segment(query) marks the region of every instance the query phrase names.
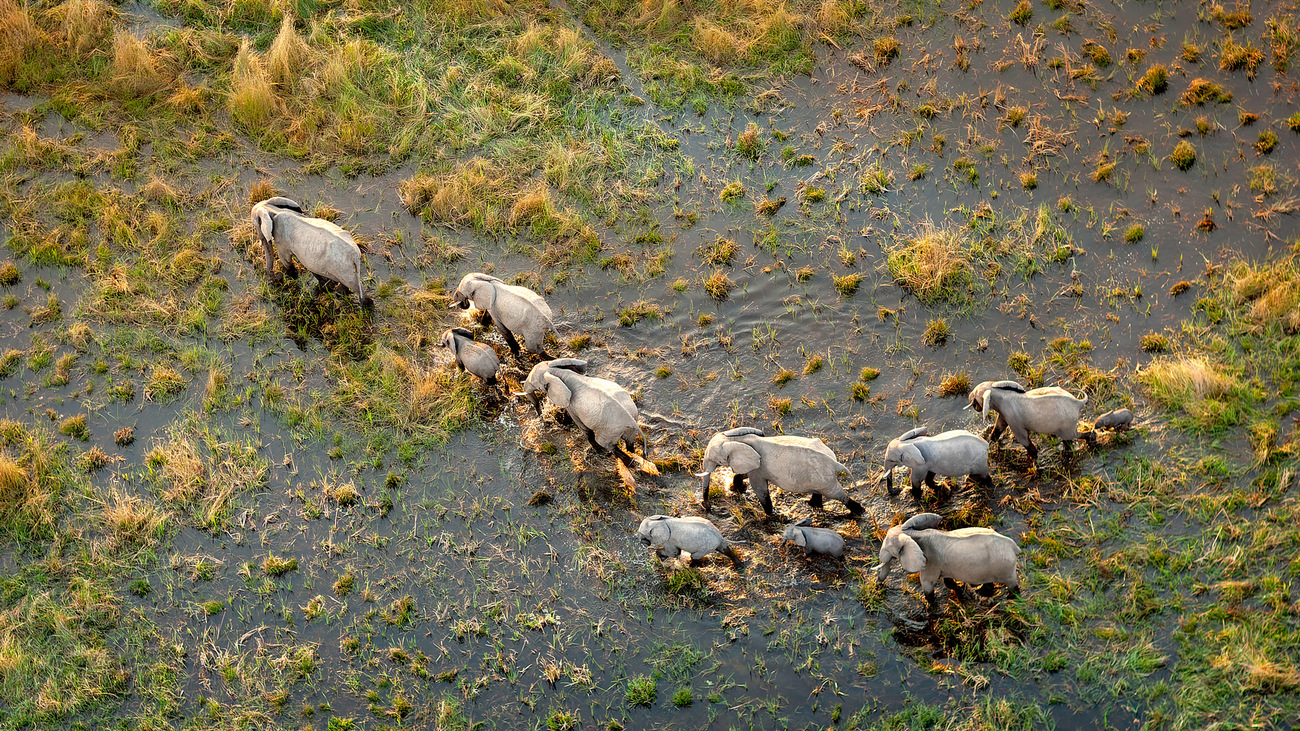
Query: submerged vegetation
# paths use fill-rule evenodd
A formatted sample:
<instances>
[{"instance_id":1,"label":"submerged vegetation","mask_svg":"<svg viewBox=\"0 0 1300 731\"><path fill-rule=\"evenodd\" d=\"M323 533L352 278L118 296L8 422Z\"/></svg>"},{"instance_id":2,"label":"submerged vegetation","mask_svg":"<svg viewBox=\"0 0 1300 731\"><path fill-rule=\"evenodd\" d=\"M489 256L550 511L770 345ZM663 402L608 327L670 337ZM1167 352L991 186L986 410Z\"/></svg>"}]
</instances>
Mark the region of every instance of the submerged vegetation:
<instances>
[{"instance_id":1,"label":"submerged vegetation","mask_svg":"<svg viewBox=\"0 0 1300 731\"><path fill-rule=\"evenodd\" d=\"M873 5L855 0L697 4L595 0L564 4L160 0L148 6L0 0L0 286L5 322L0 395L0 726L19 728L145 728L630 727L1049 728L1060 721L1173 729L1285 723L1300 716L1296 585L1300 250L1293 233L1299 117L1286 94L1299 42L1295 8L1187 4L1147 17L1073 2ZM973 382L1009 378L1088 394L1086 421L1111 408L1133 409L1134 430L1102 434L1068 458L1050 437L1036 466L1005 441L991 453L994 487L954 484L947 498L890 497L874 482L886 440L913 427L981 429L964 406ZM699 514L697 468L712 431L741 426L823 438L852 469L845 486L868 510L856 519L773 490L777 517L768 521L752 496L714 487L713 521L742 548L744 573L709 558L697 565L651 562L625 530L648 513ZM480 313L448 310L450 285L476 269L534 289L551 301L559 329L545 349L626 385L641 410L648 467L633 478L569 429L509 398L535 360L514 358ZM1022 594L959 602L946 588L932 613L909 579L884 585L865 568L889 524L923 509L943 513L947 527L996 527L1021 541ZM377 304L369 311L308 276L272 283L247 207L279 194L356 234ZM504 384L489 388L456 371L432 344L447 327L464 326L503 355ZM782 525L809 517L851 540L843 563L779 547ZM908 701L859 692L879 675L907 685Z\"/></svg>"}]
</instances>

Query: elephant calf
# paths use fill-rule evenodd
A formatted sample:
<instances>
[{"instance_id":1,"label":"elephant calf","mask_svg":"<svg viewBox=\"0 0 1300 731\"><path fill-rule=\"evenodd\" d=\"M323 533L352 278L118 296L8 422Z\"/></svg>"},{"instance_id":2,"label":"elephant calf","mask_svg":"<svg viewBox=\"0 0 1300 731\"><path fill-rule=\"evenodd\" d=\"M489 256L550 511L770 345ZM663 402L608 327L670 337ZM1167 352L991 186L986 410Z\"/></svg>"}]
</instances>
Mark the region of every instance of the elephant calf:
<instances>
[{"instance_id":1,"label":"elephant calf","mask_svg":"<svg viewBox=\"0 0 1300 731\"><path fill-rule=\"evenodd\" d=\"M899 560L907 573L919 573L920 588L931 604L935 603L934 591L937 580L942 577L952 587L951 580L968 585L985 584L990 595L993 582L1008 585L1012 596L1018 593L1017 558L1020 548L1014 540L987 528L972 527L949 531L935 529L943 519L935 513L921 513L888 530L879 553L879 563L874 569L880 582L885 582L893 561Z\"/></svg>"},{"instance_id":2,"label":"elephant calf","mask_svg":"<svg viewBox=\"0 0 1300 731\"><path fill-rule=\"evenodd\" d=\"M1114 431L1126 431L1130 429L1134 417L1132 412L1128 409L1120 409L1105 413L1095 419L1094 424L1094 430L1106 429Z\"/></svg>"},{"instance_id":3,"label":"elephant calf","mask_svg":"<svg viewBox=\"0 0 1300 731\"><path fill-rule=\"evenodd\" d=\"M466 371L479 378L490 386L496 385L500 364L499 358L495 350L489 345L474 341L471 331L461 328L452 328L444 332L437 345L450 351L459 370Z\"/></svg>"},{"instance_id":4,"label":"elephant calf","mask_svg":"<svg viewBox=\"0 0 1300 731\"><path fill-rule=\"evenodd\" d=\"M704 518L694 517L674 517L663 515L653 515L641 520L637 534L643 546L654 547L661 558L672 558L684 553L689 554L692 563L714 551L724 554L738 567L743 565L741 558L712 523Z\"/></svg>"},{"instance_id":5,"label":"elephant calf","mask_svg":"<svg viewBox=\"0 0 1300 731\"><path fill-rule=\"evenodd\" d=\"M795 545L804 548L806 556L815 553L828 555L837 558L843 557L845 548L845 540L838 532L833 530L802 525L791 525L784 531L782 539Z\"/></svg>"},{"instance_id":6,"label":"elephant calf","mask_svg":"<svg viewBox=\"0 0 1300 731\"><path fill-rule=\"evenodd\" d=\"M988 463L988 442L976 435L964 430L951 430L930 438L925 426L912 430L891 441L887 448L884 465L888 492L891 496L897 494L893 486L893 472L896 467L905 466L911 470L910 480L912 496L920 500L922 483L929 484L939 497L945 493L935 481L935 475L952 477L965 476L991 486Z\"/></svg>"},{"instance_id":7,"label":"elephant calf","mask_svg":"<svg viewBox=\"0 0 1300 731\"><path fill-rule=\"evenodd\" d=\"M747 477L767 515L773 515L774 511L769 492L769 482L791 493L811 493L810 506L821 509L824 498L839 500L855 515L863 513L862 506L850 498L838 481L837 474L849 471L820 439L791 436L766 437L761 431L751 428L740 428L714 434L704 453L703 472L695 475L704 479L702 501L704 510L708 511L710 502L709 493L712 472L719 467L729 467L735 475L732 486L733 491L744 492L743 478Z\"/></svg>"}]
</instances>

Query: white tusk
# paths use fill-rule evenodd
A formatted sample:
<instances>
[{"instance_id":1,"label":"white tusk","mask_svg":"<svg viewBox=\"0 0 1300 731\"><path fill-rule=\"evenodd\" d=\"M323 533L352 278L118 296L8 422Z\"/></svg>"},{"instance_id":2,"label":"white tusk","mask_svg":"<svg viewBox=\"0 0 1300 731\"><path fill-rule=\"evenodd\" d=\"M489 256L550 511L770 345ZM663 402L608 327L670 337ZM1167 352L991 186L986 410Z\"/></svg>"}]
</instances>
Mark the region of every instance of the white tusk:
<instances>
[{"instance_id":1,"label":"white tusk","mask_svg":"<svg viewBox=\"0 0 1300 731\"><path fill-rule=\"evenodd\" d=\"M705 478L710 476L710 473L706 472L701 472L703 473L697 473L693 474L693 476L701 478Z\"/></svg>"},{"instance_id":2,"label":"white tusk","mask_svg":"<svg viewBox=\"0 0 1300 731\"><path fill-rule=\"evenodd\" d=\"M879 571L880 569L884 567L884 564L878 564L870 569L870 573L875 573Z\"/></svg>"}]
</instances>

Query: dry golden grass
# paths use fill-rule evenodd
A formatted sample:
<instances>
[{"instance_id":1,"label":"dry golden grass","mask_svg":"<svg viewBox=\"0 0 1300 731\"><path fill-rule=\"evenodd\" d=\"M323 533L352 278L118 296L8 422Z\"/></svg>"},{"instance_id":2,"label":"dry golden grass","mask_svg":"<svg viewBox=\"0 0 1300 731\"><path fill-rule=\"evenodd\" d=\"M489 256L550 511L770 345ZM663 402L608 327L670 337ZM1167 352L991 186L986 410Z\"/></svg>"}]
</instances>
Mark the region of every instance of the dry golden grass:
<instances>
[{"instance_id":1,"label":"dry golden grass","mask_svg":"<svg viewBox=\"0 0 1300 731\"><path fill-rule=\"evenodd\" d=\"M840 0L824 0L818 7L816 14L817 26L826 34L834 36L849 30L852 24L852 16L849 11Z\"/></svg>"},{"instance_id":2,"label":"dry golden grass","mask_svg":"<svg viewBox=\"0 0 1300 731\"><path fill-rule=\"evenodd\" d=\"M481 208L482 203L508 185L509 179L484 158L474 158L450 172L436 175L419 175L403 181L399 188L404 204L407 208L424 216L427 222L455 225L469 222L476 209L480 209L482 223L490 224L491 215Z\"/></svg>"},{"instance_id":3,"label":"dry golden grass","mask_svg":"<svg viewBox=\"0 0 1300 731\"><path fill-rule=\"evenodd\" d=\"M1229 271L1228 283L1234 303L1238 305L1251 304L1246 315L1257 330L1262 330L1275 323L1280 325L1287 334L1300 333L1300 279L1294 266L1283 263L1270 266L1253 267L1243 263Z\"/></svg>"},{"instance_id":4,"label":"dry golden grass","mask_svg":"<svg viewBox=\"0 0 1300 731\"><path fill-rule=\"evenodd\" d=\"M162 63L145 42L128 33L114 35L113 41L112 84L114 91L125 96L138 97L148 96L167 87L169 82L164 73Z\"/></svg>"},{"instance_id":5,"label":"dry golden grass","mask_svg":"<svg viewBox=\"0 0 1300 731\"><path fill-rule=\"evenodd\" d=\"M282 20L279 32L266 54L266 64L271 80L284 89L296 88L296 83L311 60L312 50L297 32L292 14L286 13Z\"/></svg>"},{"instance_id":6,"label":"dry golden grass","mask_svg":"<svg viewBox=\"0 0 1300 731\"><path fill-rule=\"evenodd\" d=\"M278 102L269 73L262 58L252 51L249 41L244 40L234 62L231 90L228 97L229 110L237 122L252 130L261 131L272 121L278 111Z\"/></svg>"},{"instance_id":7,"label":"dry golden grass","mask_svg":"<svg viewBox=\"0 0 1300 731\"><path fill-rule=\"evenodd\" d=\"M928 226L916 237L891 250L887 262L888 269L898 283L923 301L933 301L949 297L969 274L971 267L963 239L956 231Z\"/></svg>"},{"instance_id":8,"label":"dry golden grass","mask_svg":"<svg viewBox=\"0 0 1300 731\"><path fill-rule=\"evenodd\" d=\"M86 56L100 49L112 32L112 22L117 13L113 8L101 0L68 0L53 9L52 13L59 21L59 30L63 43L78 56Z\"/></svg>"},{"instance_id":9,"label":"dry golden grass","mask_svg":"<svg viewBox=\"0 0 1300 731\"><path fill-rule=\"evenodd\" d=\"M731 33L717 24L704 17L700 17L696 19L693 35L693 41L696 48L706 59L715 64L721 65L734 62L738 56L743 55L745 44Z\"/></svg>"},{"instance_id":10,"label":"dry golden grass","mask_svg":"<svg viewBox=\"0 0 1300 731\"><path fill-rule=\"evenodd\" d=\"M45 37L36 24L25 6L14 0L0 0L0 84L8 84L17 72L18 67L29 52L45 42Z\"/></svg>"},{"instance_id":11,"label":"dry golden grass","mask_svg":"<svg viewBox=\"0 0 1300 731\"><path fill-rule=\"evenodd\" d=\"M34 486L26 470L8 457L0 456L0 516L7 522L14 514L30 510L33 506L33 499L40 497L34 495Z\"/></svg>"},{"instance_id":12,"label":"dry golden grass","mask_svg":"<svg viewBox=\"0 0 1300 731\"><path fill-rule=\"evenodd\" d=\"M166 484L164 488L163 499L169 503L181 503L194 499L207 485L207 469L193 442L187 439L179 439L154 449L149 456L150 463L161 465L161 475Z\"/></svg>"},{"instance_id":13,"label":"dry golden grass","mask_svg":"<svg viewBox=\"0 0 1300 731\"><path fill-rule=\"evenodd\" d=\"M176 190L157 177L152 177L149 182L140 189L140 193L145 199L149 201L166 205L172 205L178 202L179 196Z\"/></svg>"},{"instance_id":14,"label":"dry golden grass","mask_svg":"<svg viewBox=\"0 0 1300 731\"><path fill-rule=\"evenodd\" d=\"M548 188L543 184L534 184L522 191L511 208L509 220L511 226L520 226L540 217L553 214L553 205Z\"/></svg>"},{"instance_id":15,"label":"dry golden grass","mask_svg":"<svg viewBox=\"0 0 1300 731\"><path fill-rule=\"evenodd\" d=\"M1198 401L1210 397L1224 397L1241 388L1241 383L1236 377L1223 371L1219 367L1200 357L1172 357L1154 361L1141 375L1141 379L1151 390L1152 396L1166 405L1179 406L1189 401Z\"/></svg>"},{"instance_id":16,"label":"dry golden grass","mask_svg":"<svg viewBox=\"0 0 1300 731\"><path fill-rule=\"evenodd\" d=\"M167 516L159 507L142 499L137 496L114 491L110 503L106 504L100 512L100 516L110 536L110 542L113 547L151 545L157 541L167 521Z\"/></svg>"}]
</instances>

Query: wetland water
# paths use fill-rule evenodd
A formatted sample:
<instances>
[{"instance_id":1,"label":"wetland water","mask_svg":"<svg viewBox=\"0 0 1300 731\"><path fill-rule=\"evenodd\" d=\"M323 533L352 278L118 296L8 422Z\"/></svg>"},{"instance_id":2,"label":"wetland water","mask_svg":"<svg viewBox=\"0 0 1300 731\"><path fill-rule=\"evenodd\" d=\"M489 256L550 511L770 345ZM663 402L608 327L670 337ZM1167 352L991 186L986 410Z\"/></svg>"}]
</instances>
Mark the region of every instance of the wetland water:
<instances>
[{"instance_id":1,"label":"wetland water","mask_svg":"<svg viewBox=\"0 0 1300 731\"><path fill-rule=\"evenodd\" d=\"M1276 48L1295 27L1295 3L1263 4L1246 23L1203 4L1046 3L1025 23L1009 21L1014 3L854 8L849 29L828 33L807 7L793 48L807 54L809 73L778 73L771 58L741 74L674 72L663 57L710 58L700 21L674 4L501 7L464 26L463 44L418 41L382 7L319 8L311 45L338 31L407 55L434 96L428 114L451 131L417 155L373 155L342 164L254 134L221 111L202 124L148 127L133 108L79 112L57 80L0 97L7 146L3 237L22 276L6 286L3 416L26 434L49 433L65 463L52 520L5 530L5 633L33 680L14 681L0 720L24 727L349 728L1290 728L1298 719L1296 534L1270 539L1232 526L1239 519L1277 527L1295 508L1295 328L1259 327L1233 348L1214 342L1224 310L1256 301L1228 277L1236 263L1295 262L1296 88ZM638 472L632 489L578 431L507 397L532 364L504 356L506 389L464 385L432 342L457 323L508 354L500 335L445 307L450 289L469 271L485 271L543 292L557 317L552 353L578 357L634 394L659 476ZM1064 454L1057 440L1040 437L1038 465L1008 437L992 448L993 488L953 483L950 496L886 494L881 467L886 443L911 428L983 430L965 395L973 383L1009 378L1087 393L1084 421L1113 408L1133 408L1136 428ZM852 472L845 482L865 516L774 490L775 518L716 478L710 518L746 558L743 571L712 555L695 568L653 559L632 533L646 514L702 515L697 468L711 434L738 425L823 439ZM887 527L924 510L945 516L944 527L989 526L1020 541L1021 596L960 601L942 586L934 612L899 569L882 586L870 571ZM271 286L246 219L249 201L273 190L333 218L362 242L378 306L366 314L309 281ZM222 84L239 35L270 57L275 26L163 4L124 9L120 21L200 77ZM1211 427L1151 396L1140 375L1160 358L1274 352L1282 366L1233 365L1245 407ZM523 38L541 26L563 30L550 44L611 64L614 81L596 97L575 81L549 119L508 94L551 71ZM575 213L599 239L599 251L554 262L541 250L555 241L518 197L541 186L553 211ZM467 206L410 200L406 183L428 172L448 191L475 157L502 172L471 185ZM810 558L779 540L785 525L806 518L846 536L845 559ZM75 606L76 640L22 635L44 598ZM5 461L43 476L32 436L5 436ZM1272 49L1250 74L1217 60L1233 42ZM76 651L89 686L39 660ZM1216 102L1183 101L1196 79L1222 85ZM477 94L512 110L507 123L463 99ZM739 30L776 10L756 5L728 19ZM1167 91L1142 90L1145 72L1166 67ZM1169 159L1181 141L1197 156L1185 172ZM1248 576L1242 550L1267 569ZM444 430L438 410L466 415Z\"/></svg>"}]
</instances>

